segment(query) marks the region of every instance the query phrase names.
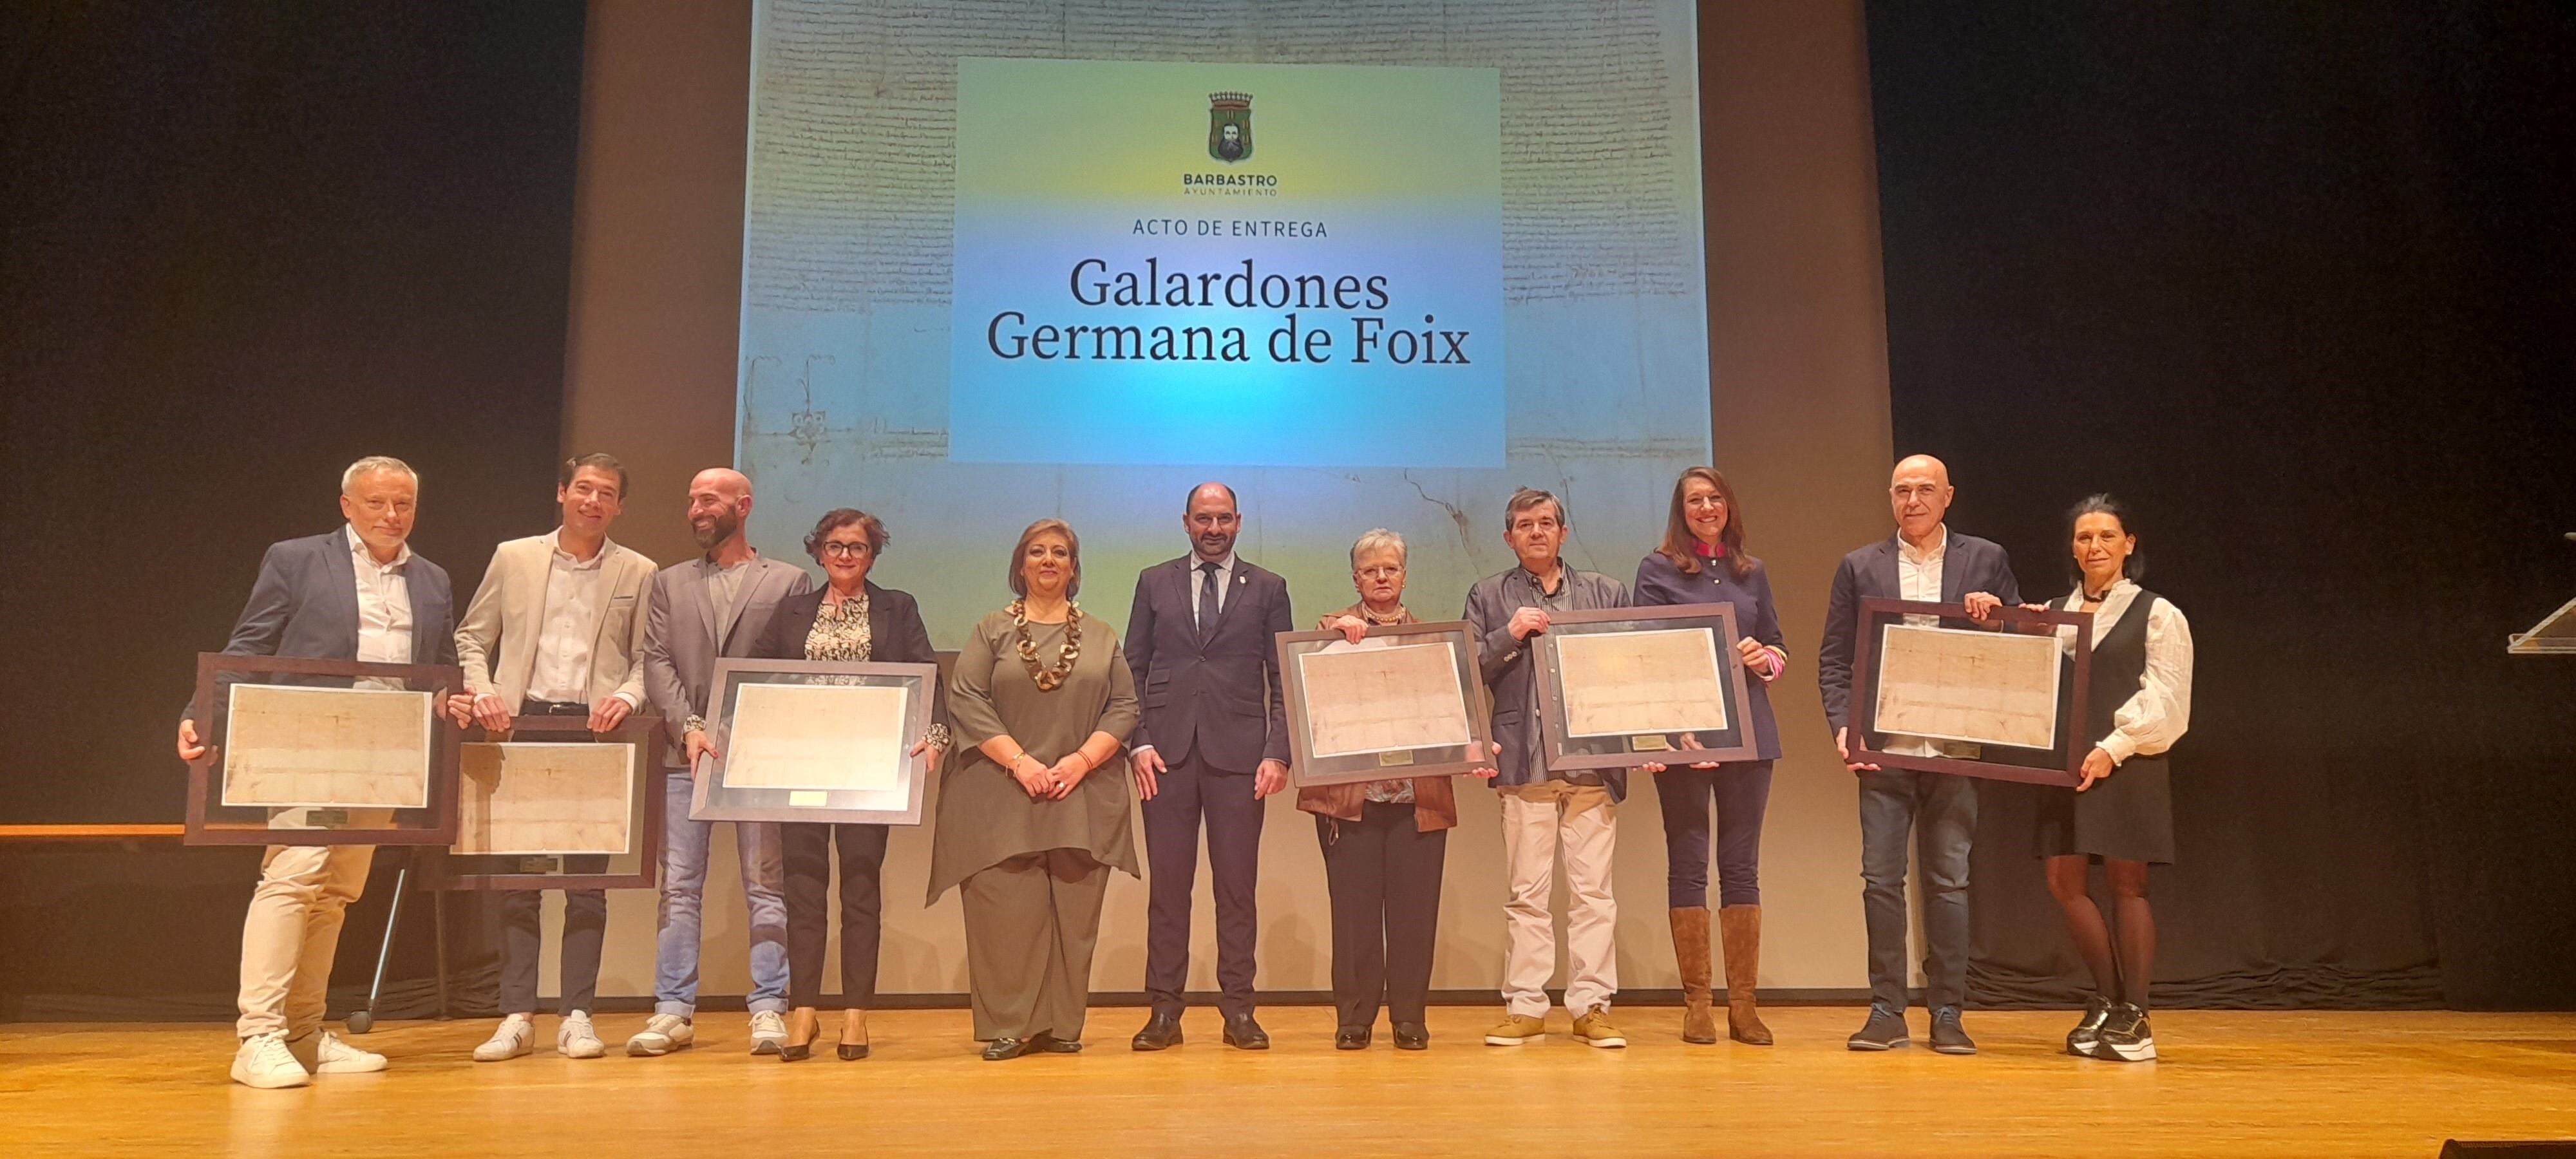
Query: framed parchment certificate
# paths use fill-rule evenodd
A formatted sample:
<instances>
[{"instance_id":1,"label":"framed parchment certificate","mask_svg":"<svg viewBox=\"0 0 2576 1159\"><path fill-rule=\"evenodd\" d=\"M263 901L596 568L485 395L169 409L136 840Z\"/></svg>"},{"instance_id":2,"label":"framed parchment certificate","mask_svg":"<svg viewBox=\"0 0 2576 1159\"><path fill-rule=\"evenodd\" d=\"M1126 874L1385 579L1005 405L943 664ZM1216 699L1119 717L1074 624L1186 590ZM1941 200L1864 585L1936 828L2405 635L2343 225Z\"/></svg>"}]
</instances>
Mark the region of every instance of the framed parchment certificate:
<instances>
[{"instance_id":1,"label":"framed parchment certificate","mask_svg":"<svg viewBox=\"0 0 2576 1159\"><path fill-rule=\"evenodd\" d=\"M2081 763L2095 739L2080 736L2089 675L2092 617L2078 613L2000 608L1992 628L1966 618L1965 606L1872 598L1861 600L1850 712L1854 760L1883 766L2057 785L2079 784Z\"/></svg>"},{"instance_id":2,"label":"framed parchment certificate","mask_svg":"<svg viewBox=\"0 0 2576 1159\"><path fill-rule=\"evenodd\" d=\"M355 661L201 653L192 717L208 755L190 765L188 815L183 837L188 844L445 844L454 837L459 732L442 713L446 696L462 687L461 670L453 666L380 664Z\"/></svg>"},{"instance_id":3,"label":"framed parchment certificate","mask_svg":"<svg viewBox=\"0 0 2576 1159\"><path fill-rule=\"evenodd\" d=\"M705 820L919 824L927 781L928 757L910 751L929 731L939 671L937 665L729 658L717 661L708 723L717 754L696 780L691 818Z\"/></svg>"},{"instance_id":4,"label":"framed parchment certificate","mask_svg":"<svg viewBox=\"0 0 2576 1159\"><path fill-rule=\"evenodd\" d=\"M1561 771L1752 759L1758 750L1745 712L1747 677L1736 649L1737 632L1731 604L1702 604L1550 613L1548 630L1531 638L1542 720L1541 741L1549 769ZM1698 750L1685 749L1685 736Z\"/></svg>"},{"instance_id":5,"label":"framed parchment certificate","mask_svg":"<svg viewBox=\"0 0 2576 1159\"><path fill-rule=\"evenodd\" d=\"M632 714L607 734L591 734L584 716L521 716L504 735L481 733L462 744L458 783L457 840L428 872L431 888L454 890L654 888L657 884L663 821L663 732L657 717Z\"/></svg>"},{"instance_id":6,"label":"framed parchment certificate","mask_svg":"<svg viewBox=\"0 0 2576 1159\"><path fill-rule=\"evenodd\" d=\"M1478 669L1475 632L1466 621L1375 626L1356 645L1338 631L1286 632L1274 638L1283 679L1293 756L1292 777L1299 786L1461 774L1490 764L1488 703Z\"/></svg>"}]
</instances>

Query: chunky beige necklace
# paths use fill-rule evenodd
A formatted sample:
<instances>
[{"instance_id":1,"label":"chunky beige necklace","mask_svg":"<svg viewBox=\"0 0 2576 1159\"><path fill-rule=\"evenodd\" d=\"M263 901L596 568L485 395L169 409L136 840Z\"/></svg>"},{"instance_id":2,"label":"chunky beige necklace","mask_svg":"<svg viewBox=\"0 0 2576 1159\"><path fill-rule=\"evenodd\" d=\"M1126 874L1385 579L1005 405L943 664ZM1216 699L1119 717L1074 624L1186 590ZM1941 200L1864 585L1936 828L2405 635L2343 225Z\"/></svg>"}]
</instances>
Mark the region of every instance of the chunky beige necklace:
<instances>
[{"instance_id":1,"label":"chunky beige necklace","mask_svg":"<svg viewBox=\"0 0 2576 1159\"><path fill-rule=\"evenodd\" d=\"M1041 692L1050 692L1060 688L1080 655L1080 613L1078 603L1068 602L1064 642L1060 645L1055 663L1051 666L1041 666L1036 646L1032 638L1024 600L1015 599L1008 607L1015 629L1017 653Z\"/></svg>"}]
</instances>

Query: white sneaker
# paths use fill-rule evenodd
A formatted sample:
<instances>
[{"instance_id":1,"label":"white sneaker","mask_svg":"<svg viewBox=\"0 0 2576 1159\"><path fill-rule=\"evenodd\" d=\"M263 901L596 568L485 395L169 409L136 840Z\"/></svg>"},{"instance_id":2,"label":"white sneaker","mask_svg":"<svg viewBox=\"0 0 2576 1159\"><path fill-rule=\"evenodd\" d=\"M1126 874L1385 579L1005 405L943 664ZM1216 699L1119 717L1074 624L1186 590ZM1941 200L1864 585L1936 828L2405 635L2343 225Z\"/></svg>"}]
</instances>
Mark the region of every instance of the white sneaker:
<instances>
[{"instance_id":1,"label":"white sneaker","mask_svg":"<svg viewBox=\"0 0 2576 1159\"><path fill-rule=\"evenodd\" d=\"M638 1057L654 1057L689 1048L693 1044L694 1032L690 1021L679 1016L655 1013L648 1021L645 1027L628 1041L626 1048L628 1055Z\"/></svg>"},{"instance_id":2,"label":"white sneaker","mask_svg":"<svg viewBox=\"0 0 2576 1159\"><path fill-rule=\"evenodd\" d=\"M316 1074L342 1074L380 1072L388 1068L386 1056L350 1046L330 1031L321 1031L318 1037Z\"/></svg>"},{"instance_id":3,"label":"white sneaker","mask_svg":"<svg viewBox=\"0 0 2576 1159\"><path fill-rule=\"evenodd\" d=\"M762 1011L752 1014L750 1021L750 1032L753 1045L751 1053L755 1055L775 1055L780 1054L788 1038L782 1014L772 1011Z\"/></svg>"},{"instance_id":4,"label":"white sneaker","mask_svg":"<svg viewBox=\"0 0 2576 1159\"><path fill-rule=\"evenodd\" d=\"M561 1020L556 1039L556 1050L561 1056L578 1059L592 1059L603 1057L605 1046L597 1036L588 1012L575 1011Z\"/></svg>"},{"instance_id":5,"label":"white sneaker","mask_svg":"<svg viewBox=\"0 0 2576 1159\"><path fill-rule=\"evenodd\" d=\"M475 1062L497 1062L527 1055L532 1051L533 1028L531 1016L524 1014L513 1014L504 1018L489 1040L477 1046L471 1054Z\"/></svg>"},{"instance_id":6,"label":"white sneaker","mask_svg":"<svg viewBox=\"0 0 2576 1159\"><path fill-rule=\"evenodd\" d=\"M263 1089L302 1087L309 1083L310 1075L286 1047L283 1032L268 1032L242 1040L230 1069L230 1079L246 1086Z\"/></svg>"}]
</instances>

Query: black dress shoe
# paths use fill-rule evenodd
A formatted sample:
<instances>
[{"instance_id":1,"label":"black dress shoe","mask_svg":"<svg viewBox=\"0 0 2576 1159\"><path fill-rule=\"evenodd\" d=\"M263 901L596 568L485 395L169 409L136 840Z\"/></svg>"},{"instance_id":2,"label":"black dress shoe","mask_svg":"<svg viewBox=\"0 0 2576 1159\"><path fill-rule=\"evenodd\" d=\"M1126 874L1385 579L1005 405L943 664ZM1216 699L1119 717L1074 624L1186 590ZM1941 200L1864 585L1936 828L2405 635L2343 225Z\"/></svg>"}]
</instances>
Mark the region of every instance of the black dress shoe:
<instances>
[{"instance_id":1,"label":"black dress shoe","mask_svg":"<svg viewBox=\"0 0 2576 1159\"><path fill-rule=\"evenodd\" d=\"M1365 1050L1371 1043L1372 1027L1342 1027L1337 1030L1334 1047L1339 1050Z\"/></svg>"},{"instance_id":2,"label":"black dress shoe","mask_svg":"<svg viewBox=\"0 0 2576 1159\"><path fill-rule=\"evenodd\" d=\"M1083 1048L1083 1044L1077 1040L1060 1039L1049 1033L1042 1032L1029 1040L1029 1049L1045 1053L1066 1054L1079 1053Z\"/></svg>"},{"instance_id":3,"label":"black dress shoe","mask_svg":"<svg viewBox=\"0 0 2576 1159\"><path fill-rule=\"evenodd\" d=\"M1957 1006L1944 1006L1935 1010L1932 1025L1931 1048L1934 1052L1949 1055L1972 1055L1977 1053L1977 1046L1966 1033L1961 1023L1961 1012Z\"/></svg>"},{"instance_id":4,"label":"black dress shoe","mask_svg":"<svg viewBox=\"0 0 2576 1159\"><path fill-rule=\"evenodd\" d=\"M1030 1041L1014 1038L1004 1037L991 1040L980 1054L983 1061L1002 1061L1020 1057L1031 1049Z\"/></svg>"},{"instance_id":5,"label":"black dress shoe","mask_svg":"<svg viewBox=\"0 0 2576 1159\"><path fill-rule=\"evenodd\" d=\"M1873 1003L1866 1025L1847 1040L1847 1048L1856 1051L1883 1051L1907 1045L1909 1040L1907 1027L1902 1013Z\"/></svg>"},{"instance_id":6,"label":"black dress shoe","mask_svg":"<svg viewBox=\"0 0 2576 1159\"><path fill-rule=\"evenodd\" d=\"M1425 1024L1415 1022L1398 1022L1393 1025L1393 1040L1396 1047L1401 1050L1426 1050L1430 1039Z\"/></svg>"},{"instance_id":7,"label":"black dress shoe","mask_svg":"<svg viewBox=\"0 0 2576 1159\"><path fill-rule=\"evenodd\" d=\"M1230 1015L1225 1018L1222 1037L1225 1044L1244 1050L1267 1050L1270 1045L1269 1036L1249 1012L1239 1015Z\"/></svg>"},{"instance_id":8,"label":"black dress shoe","mask_svg":"<svg viewBox=\"0 0 2576 1159\"><path fill-rule=\"evenodd\" d=\"M1179 1011L1155 1010L1144 1027L1137 1032L1130 1042L1133 1050L1140 1051L1157 1051L1183 1044Z\"/></svg>"}]
</instances>

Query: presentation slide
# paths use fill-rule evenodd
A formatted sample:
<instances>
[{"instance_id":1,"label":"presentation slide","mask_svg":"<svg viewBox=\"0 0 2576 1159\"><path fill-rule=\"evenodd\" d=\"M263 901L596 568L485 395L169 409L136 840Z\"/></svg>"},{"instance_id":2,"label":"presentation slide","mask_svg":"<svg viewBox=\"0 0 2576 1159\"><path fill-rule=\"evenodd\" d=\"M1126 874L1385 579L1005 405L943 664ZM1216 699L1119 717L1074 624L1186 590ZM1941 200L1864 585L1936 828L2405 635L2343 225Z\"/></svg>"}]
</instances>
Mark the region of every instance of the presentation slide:
<instances>
[{"instance_id":1,"label":"presentation slide","mask_svg":"<svg viewBox=\"0 0 2576 1159\"><path fill-rule=\"evenodd\" d=\"M1026 3L891 6L847 0L764 0L755 9L735 459L757 484L754 543L787 558L822 510L855 505L881 516L894 537L875 579L916 593L938 644L956 646L978 615L1004 603L1008 548L1031 519L1065 517L1083 538L1085 607L1124 626L1137 570L1188 550L1178 520L1190 485L1211 478L1236 487L1246 519L1240 554L1289 577L1300 621L1353 600L1345 552L1360 532L1388 526L1411 544L1409 606L1427 619L1456 617L1470 581L1513 563L1501 536L1502 503L1519 485L1564 496L1575 524L1569 559L1625 578L1658 537L1671 478L1708 455L1708 385L1692 6L1687 3L1319 3L1246 6Z\"/></svg>"}]
</instances>

